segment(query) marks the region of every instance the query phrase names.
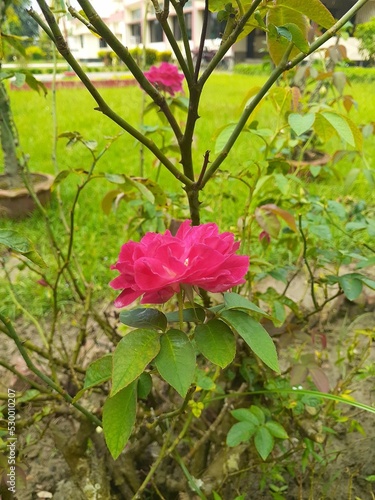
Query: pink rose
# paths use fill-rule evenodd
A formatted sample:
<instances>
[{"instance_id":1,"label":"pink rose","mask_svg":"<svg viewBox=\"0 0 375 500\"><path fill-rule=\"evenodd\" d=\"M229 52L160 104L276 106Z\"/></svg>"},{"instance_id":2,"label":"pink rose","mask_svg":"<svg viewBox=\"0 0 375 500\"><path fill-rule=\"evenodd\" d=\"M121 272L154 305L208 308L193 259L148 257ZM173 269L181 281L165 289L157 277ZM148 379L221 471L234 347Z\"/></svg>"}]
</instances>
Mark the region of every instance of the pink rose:
<instances>
[{"instance_id":1,"label":"pink rose","mask_svg":"<svg viewBox=\"0 0 375 500\"><path fill-rule=\"evenodd\" d=\"M210 223L191 227L188 220L181 224L174 237L168 229L165 234L147 233L138 243L131 241L122 246L118 260L111 268L119 271L120 275L110 282L110 286L115 289L124 289L115 301L115 307L124 307L143 295L141 303L164 303L180 290L180 285L196 286L211 292L223 292L237 285L245 283L244 276L249 268L249 257L234 255L240 244L234 241L234 234L227 232L220 234L216 224Z\"/></svg>"},{"instance_id":2,"label":"pink rose","mask_svg":"<svg viewBox=\"0 0 375 500\"><path fill-rule=\"evenodd\" d=\"M182 82L184 78L183 74L178 72L178 68L174 65L163 61L159 67L152 66L149 71L144 73L147 79L161 90L170 93L173 97L176 92L183 92Z\"/></svg>"}]
</instances>

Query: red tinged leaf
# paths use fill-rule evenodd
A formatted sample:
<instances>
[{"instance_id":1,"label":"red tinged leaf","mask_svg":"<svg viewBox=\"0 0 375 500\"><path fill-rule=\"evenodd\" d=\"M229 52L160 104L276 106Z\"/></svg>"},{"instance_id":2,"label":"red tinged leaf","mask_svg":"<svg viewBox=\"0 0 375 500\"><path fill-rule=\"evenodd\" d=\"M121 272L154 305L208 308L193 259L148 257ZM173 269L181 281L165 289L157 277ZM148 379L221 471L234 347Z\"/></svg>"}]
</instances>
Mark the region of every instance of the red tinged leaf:
<instances>
[{"instance_id":1,"label":"red tinged leaf","mask_svg":"<svg viewBox=\"0 0 375 500\"><path fill-rule=\"evenodd\" d=\"M297 233L298 231L295 219L293 215L289 212L283 209L282 209L275 204L267 204L260 206L258 209L275 215L279 217L284 220L284 221L291 230ZM262 226L261 227L266 230L268 229ZM272 235L272 234L269 230L268 232Z\"/></svg>"}]
</instances>

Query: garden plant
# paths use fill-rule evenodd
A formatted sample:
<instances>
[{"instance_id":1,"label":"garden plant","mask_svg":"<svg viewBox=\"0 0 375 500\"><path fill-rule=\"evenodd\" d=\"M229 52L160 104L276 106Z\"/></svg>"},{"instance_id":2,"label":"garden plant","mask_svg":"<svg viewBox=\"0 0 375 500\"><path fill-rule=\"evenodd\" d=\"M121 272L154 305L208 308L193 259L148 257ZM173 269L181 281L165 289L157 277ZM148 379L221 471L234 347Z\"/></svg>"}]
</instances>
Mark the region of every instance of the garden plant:
<instances>
[{"instance_id":1,"label":"garden plant","mask_svg":"<svg viewBox=\"0 0 375 500\"><path fill-rule=\"evenodd\" d=\"M12 2L8 0L0 3L0 22L1 40L0 65L0 140L3 157L4 174L0 176L0 214L16 218L29 212L34 207L25 186L30 183L35 184L34 189L43 193L41 200L48 195L44 194L49 190L51 178L35 174L28 174L28 180L24 179L27 172L26 165L28 158L21 148L17 127L15 122L5 81L14 77L16 85L21 86L25 83L37 92L46 91L42 83L37 81L30 71L24 68L6 70L1 66L9 48L22 58L26 58L26 50L22 42L31 40L27 37L12 33L12 28L16 27L21 24L16 8L20 8L20 2Z\"/></svg>"},{"instance_id":2,"label":"garden plant","mask_svg":"<svg viewBox=\"0 0 375 500\"><path fill-rule=\"evenodd\" d=\"M28 406L31 418L18 420L18 430L63 415L67 426L62 433L51 424L55 444L71 469L73 489L64 491L67 498L288 498L289 476L302 492L307 479L339 456L325 451L328 438L348 419L353 430L364 431L357 419L345 416L345 406L374 415L374 407L350 396L351 382L375 375L368 361L374 328L363 328L338 346L353 364L350 370L343 369L335 386L324 367L326 338L310 321L336 300L356 301L364 289L375 290L375 281L366 271L374 262L374 230L373 207L350 199L324 199L306 188L305 177L316 182L330 176L340 180L339 162L349 156L364 165L351 175L356 180L361 173L370 187L375 184L373 170L363 151L363 143L372 133L371 124L357 124L348 116L355 99L344 94L345 81L334 68L316 73L315 65L299 66L349 21L367 0L360 0L338 21L320 1L281 0L228 3L206 0L200 47L193 63L184 17L185 2L152 0L157 19L173 51L176 65L165 61L144 71L87 0L79 0L80 13L67 4L68 12L106 42L118 60L123 61L147 99L141 116L125 117L100 92L71 53L58 22L61 11L51 9L44 0L37 0L42 14L28 10L94 98L96 111L107 117L140 144L140 160L125 171L98 171L99 166L117 145L123 132L108 138L103 148L77 131L59 134L71 147L84 149L90 159L89 166L61 170L55 181L59 225L29 187L48 241L49 255L15 229L0 230L0 242L9 250L1 256L8 294L17 311L32 324L37 337L26 338L4 309L0 309L1 335L13 342L22 360L22 369L0 356L0 365L28 385L17 392L18 407ZM240 117L220 124L211 147L196 151L196 133L207 112L201 102L217 67L235 42L257 28L264 31L274 67L265 82L239 95ZM129 237L116 249L117 261L112 262L110 284L96 283L85 264L106 242L86 233L87 249L76 249L84 221L77 222L83 198L95 181L110 182L114 187L103 196L102 209L108 215L126 205ZM14 275L27 272L37 277L38 286L46 291L48 321L41 321L30 306L20 301ZM214 11L226 25L218 52L205 67L201 68L209 13ZM331 144L332 168L310 165L302 177L290 159L302 160L308 147L312 144ZM287 292L305 274L310 307L303 306ZM239 218L229 221L230 232L220 226L222 205L238 204L240 199ZM7 480L7 463L0 456L1 492L5 497L15 491ZM177 14L183 44L175 41L168 21L170 8ZM235 143L246 148L247 156L240 169L233 162ZM68 202L60 194L72 178L79 180ZM256 491L247 483L247 474L256 467L260 477ZM25 468L20 451L16 465L19 493ZM326 30L312 41L308 35L312 21ZM105 307L94 296L105 287ZM374 476L366 472L366 486L369 492ZM264 288L256 286L264 279L273 280ZM113 297L115 308L108 308L108 296ZM328 90L318 82L333 81ZM68 323L74 326L73 332L65 333ZM6 428L1 449L6 450ZM305 76L317 79L317 87Z\"/></svg>"}]
</instances>

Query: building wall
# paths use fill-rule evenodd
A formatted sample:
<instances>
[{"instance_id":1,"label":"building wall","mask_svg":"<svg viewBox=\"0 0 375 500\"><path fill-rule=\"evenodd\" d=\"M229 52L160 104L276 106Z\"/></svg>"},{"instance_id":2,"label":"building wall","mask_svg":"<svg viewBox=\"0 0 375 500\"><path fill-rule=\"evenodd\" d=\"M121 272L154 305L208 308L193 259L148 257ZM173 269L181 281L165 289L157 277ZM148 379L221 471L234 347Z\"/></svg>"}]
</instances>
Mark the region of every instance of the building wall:
<instances>
[{"instance_id":1,"label":"building wall","mask_svg":"<svg viewBox=\"0 0 375 500\"><path fill-rule=\"evenodd\" d=\"M106 5L109 16L105 19L108 25L125 46L132 48L140 46L145 42L146 46L161 51L172 49L164 33L161 33L159 24L156 20L151 3L143 0L107 0ZM79 21L72 19L67 24L69 34L68 39L69 46L76 57L81 60L98 60L98 52L103 49L100 45L100 39L88 31ZM249 58L257 58L262 57L265 46L265 34L259 30L255 30L249 37L244 38L235 44L227 54L234 57L237 62ZM204 0L189 0L184 9L184 13L191 20L191 38L189 43L192 52L199 47L200 37L203 22ZM217 49L220 43L220 28L211 17L209 31L205 44L207 49ZM356 22L364 22L375 15L375 0L371 0L357 13ZM355 0L325 0L326 5L333 10L345 7L345 11ZM176 16L171 5L168 21L173 33L177 29ZM360 57L354 40L350 40L348 46L348 51L355 55L355 60ZM182 42L178 42L183 54L184 50Z\"/></svg>"}]
</instances>

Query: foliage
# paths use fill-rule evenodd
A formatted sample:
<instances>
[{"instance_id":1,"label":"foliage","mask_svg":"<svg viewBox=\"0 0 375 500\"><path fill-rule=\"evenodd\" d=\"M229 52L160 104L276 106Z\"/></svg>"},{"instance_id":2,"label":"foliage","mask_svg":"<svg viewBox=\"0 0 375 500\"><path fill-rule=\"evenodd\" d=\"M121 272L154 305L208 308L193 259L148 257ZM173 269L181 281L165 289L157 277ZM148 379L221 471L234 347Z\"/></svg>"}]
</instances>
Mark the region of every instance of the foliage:
<instances>
[{"instance_id":1,"label":"foliage","mask_svg":"<svg viewBox=\"0 0 375 500\"><path fill-rule=\"evenodd\" d=\"M233 72L239 74L252 76L255 75L265 75L269 74L270 70L270 67L266 65L254 64L238 63L240 64L235 64L233 68Z\"/></svg>"},{"instance_id":2,"label":"foliage","mask_svg":"<svg viewBox=\"0 0 375 500\"><path fill-rule=\"evenodd\" d=\"M100 112L98 120L108 117L142 145L139 164L134 148L118 149L110 157L112 147L122 141L121 133L108 137L103 144L76 131L60 135L69 149L62 155L64 163L54 185L58 214L39 205L40 218L36 219L45 236L42 262L33 245L18 234L3 232L1 242L7 248L1 255L10 303L34 324L38 340L25 340L4 311L0 313L1 332L14 342L29 370L40 382L32 381L36 406L41 399L46 413L36 413L30 419L54 418L55 401L67 403L66 419L78 421L76 410L87 425L81 453L100 451L108 474L118 486L117 477L124 477L124 459L134 464L134 476L126 478L126 496L170 496L189 488L201 498L223 493L235 474L254 462L263 470L262 488L269 487L274 494L284 494L283 474L300 478L327 462L326 443L346 417L336 405L345 403L373 413L375 409L350 398L347 391L355 377L368 377L366 361L373 332L365 331L367 341L360 349L359 339L351 337L344 358L355 360L360 356L352 370L340 374L340 384L333 388L326 367L325 334L306 321L344 294L351 303L365 287L374 288L374 282L365 270L373 261L373 206L348 197L326 197L319 191L328 177L331 180L339 169L307 167L305 177L290 168L291 140L304 148L313 134L331 141L333 148L345 141L356 151L353 161L364 163L350 178L375 183L362 151L362 130L346 116L342 80L332 77L338 95L310 94L305 67L300 89L282 76L297 66L310 50L315 50L330 33L321 36L310 46L306 37L307 15L327 28L335 21L318 0L307 8L305 2L282 0L232 6L210 1L210 9L227 23L218 52L202 72L200 64L204 48L202 44L194 64L186 38L184 54L171 35L166 13L156 5L156 16L170 41L186 81L185 94L172 95L153 86L125 48L114 39L86 1L80 2L93 27L127 66L140 85L120 99L111 99L121 94L99 93L71 53L62 52L76 73L84 81ZM236 38L258 27L267 31L268 45L276 66L265 82L245 95L238 121L233 121L233 109L223 97L228 89L220 88L220 95L211 107L203 106L207 80ZM94 299L99 288L107 287L101 270L114 262L113 251L132 233L134 240L123 246L116 267L120 273L119 288L136 292L131 299L146 293L149 302L169 302L165 306L125 309L112 315ZM241 240L240 254L250 255L251 266L245 281L232 279L238 266L227 258L228 269L216 262L233 249L233 236L221 234L220 242L208 232L201 219L217 219ZM32 295L43 295L51 316L46 325L30 312L30 296L21 301L14 274L25 271L38 283ZM305 276L308 306L287 292L297 277ZM92 195L107 190L109 181L116 186L101 202L108 219L98 212L90 214L93 201L101 197ZM64 39L44 0L38 0L46 12L52 41ZM129 96L145 92L141 126ZM193 226L190 234L184 222L181 230L186 239L178 245L173 237L182 219L192 218ZM205 139L195 139L216 114L221 126L213 140L214 130L205 131ZM246 155L223 164L236 142ZM177 487L165 479L175 463L180 468ZM68 442L63 454L73 453L76 465L79 452ZM75 335L69 333L62 318L75 319L70 322ZM109 453L103 446L103 434L94 431L102 426ZM270 122L261 124L257 108ZM113 258L110 262L100 263L96 256ZM345 16L332 29L333 32L346 22ZM182 24L183 10L174 4ZM352 429L360 430L360 424L352 419ZM212 288L210 280L224 279ZM195 235L201 231L207 239L203 241ZM281 124L275 131L275 115ZM233 97L233 79L228 94ZM339 149L336 158L346 157ZM207 148L215 141L215 151ZM158 244L166 237L166 247Z\"/></svg>"},{"instance_id":3,"label":"foliage","mask_svg":"<svg viewBox=\"0 0 375 500\"><path fill-rule=\"evenodd\" d=\"M355 35L360 41L360 50L362 55L373 64L375 57L375 17L369 21L365 23L357 25L355 31Z\"/></svg>"},{"instance_id":4,"label":"foliage","mask_svg":"<svg viewBox=\"0 0 375 500\"><path fill-rule=\"evenodd\" d=\"M38 46L30 46L25 49L25 51L26 55L33 60L41 60L45 58L46 56L46 52Z\"/></svg>"}]
</instances>

